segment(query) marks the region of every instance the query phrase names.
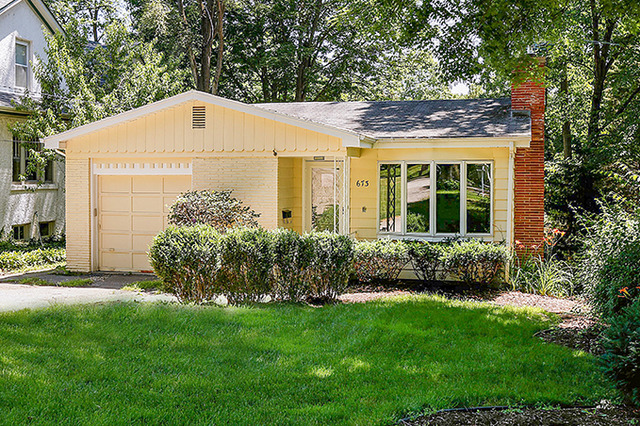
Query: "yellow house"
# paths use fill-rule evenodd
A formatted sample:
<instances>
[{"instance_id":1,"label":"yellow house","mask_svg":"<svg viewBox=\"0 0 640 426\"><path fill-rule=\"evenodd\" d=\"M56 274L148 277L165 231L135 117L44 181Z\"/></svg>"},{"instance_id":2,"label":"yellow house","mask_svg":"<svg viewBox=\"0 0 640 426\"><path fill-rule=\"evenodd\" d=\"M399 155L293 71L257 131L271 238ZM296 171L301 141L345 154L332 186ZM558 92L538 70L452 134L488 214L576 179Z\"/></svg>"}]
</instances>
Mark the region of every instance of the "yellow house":
<instances>
[{"instance_id":1,"label":"yellow house","mask_svg":"<svg viewBox=\"0 0 640 426\"><path fill-rule=\"evenodd\" d=\"M437 240L456 235L476 237L492 241L510 241L519 237L516 229L518 193L518 160L531 167L536 118L526 111L512 111L512 99L388 102L302 103L250 105L195 91L188 92L44 139L47 147L66 150L67 260L70 270L148 271L147 248L153 237L167 225L167 208L180 192L192 189L233 190L235 195L260 214L259 222L266 228L286 227L296 231L329 230L367 239L386 237ZM528 233L538 225L539 212L527 198L522 228ZM521 188L522 196L530 197L531 191ZM537 174L525 173L529 180Z\"/></svg>"}]
</instances>

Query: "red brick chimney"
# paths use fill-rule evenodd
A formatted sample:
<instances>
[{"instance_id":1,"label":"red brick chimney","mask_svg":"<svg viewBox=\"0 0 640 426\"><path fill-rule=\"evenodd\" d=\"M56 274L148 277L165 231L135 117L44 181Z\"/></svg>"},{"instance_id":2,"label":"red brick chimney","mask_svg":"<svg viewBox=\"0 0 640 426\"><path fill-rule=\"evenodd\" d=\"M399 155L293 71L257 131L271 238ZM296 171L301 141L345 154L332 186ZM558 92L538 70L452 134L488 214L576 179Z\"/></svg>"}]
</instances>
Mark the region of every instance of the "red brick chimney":
<instances>
[{"instance_id":1,"label":"red brick chimney","mask_svg":"<svg viewBox=\"0 0 640 426\"><path fill-rule=\"evenodd\" d=\"M531 139L529 148L517 148L515 155L514 190L514 239L528 247L541 244L544 237L544 124L545 102L545 89L542 83L531 81L527 81L517 85L512 83L511 94L512 110L517 111L529 110L531 119ZM539 66L544 68L545 62L544 58L539 58Z\"/></svg>"}]
</instances>

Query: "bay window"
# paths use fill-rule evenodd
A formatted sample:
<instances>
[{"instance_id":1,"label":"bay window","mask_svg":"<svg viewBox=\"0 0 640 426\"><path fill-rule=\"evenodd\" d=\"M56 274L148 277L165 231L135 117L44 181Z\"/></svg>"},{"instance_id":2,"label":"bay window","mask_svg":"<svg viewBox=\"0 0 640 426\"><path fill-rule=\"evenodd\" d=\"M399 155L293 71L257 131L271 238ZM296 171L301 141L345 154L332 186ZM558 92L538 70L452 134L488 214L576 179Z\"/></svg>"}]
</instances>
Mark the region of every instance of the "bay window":
<instances>
[{"instance_id":1,"label":"bay window","mask_svg":"<svg viewBox=\"0 0 640 426\"><path fill-rule=\"evenodd\" d=\"M378 233L385 234L415 235L419 236L490 235L492 231L492 163L488 161L463 161L437 162L402 161L379 163L379 220Z\"/></svg>"}]
</instances>

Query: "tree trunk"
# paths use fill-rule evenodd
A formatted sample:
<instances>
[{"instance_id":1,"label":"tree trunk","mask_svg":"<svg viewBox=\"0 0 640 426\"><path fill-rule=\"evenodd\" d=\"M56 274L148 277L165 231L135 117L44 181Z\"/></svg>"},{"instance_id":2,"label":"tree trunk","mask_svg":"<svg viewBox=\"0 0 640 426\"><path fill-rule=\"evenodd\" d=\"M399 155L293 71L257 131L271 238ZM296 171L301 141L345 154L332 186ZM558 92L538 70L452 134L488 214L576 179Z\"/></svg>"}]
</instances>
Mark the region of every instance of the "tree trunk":
<instances>
[{"instance_id":1,"label":"tree trunk","mask_svg":"<svg viewBox=\"0 0 640 426\"><path fill-rule=\"evenodd\" d=\"M223 25L224 21L225 5L224 0L216 0L217 12L217 23L216 30L218 41L217 53L216 66L216 70L213 83L212 92L213 94L217 94L221 75L224 47L224 27Z\"/></svg>"},{"instance_id":2,"label":"tree trunk","mask_svg":"<svg viewBox=\"0 0 640 426\"><path fill-rule=\"evenodd\" d=\"M567 118L563 123L562 129L563 151L564 158L567 159L572 157L571 135L571 131L570 122ZM563 69L564 73L560 85L560 92L564 102L565 115L568 117L568 111L569 107L568 103L568 80L566 62Z\"/></svg>"}]
</instances>

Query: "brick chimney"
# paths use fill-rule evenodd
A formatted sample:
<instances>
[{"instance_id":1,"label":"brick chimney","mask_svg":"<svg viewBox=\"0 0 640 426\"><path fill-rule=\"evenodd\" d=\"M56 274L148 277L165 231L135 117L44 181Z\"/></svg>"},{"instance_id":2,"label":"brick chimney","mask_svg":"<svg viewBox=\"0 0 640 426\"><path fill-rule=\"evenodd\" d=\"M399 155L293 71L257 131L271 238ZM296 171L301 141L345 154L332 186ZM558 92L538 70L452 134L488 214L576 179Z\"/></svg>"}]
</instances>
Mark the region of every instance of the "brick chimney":
<instances>
[{"instance_id":1,"label":"brick chimney","mask_svg":"<svg viewBox=\"0 0 640 426\"><path fill-rule=\"evenodd\" d=\"M544 124L545 102L545 89L542 83L531 81L527 81L518 85L512 84L511 91L511 106L513 111L529 111L531 119L531 139L529 148L517 148L515 155L514 188L514 239L529 247L542 243L544 236ZM545 62L544 58L539 58L539 66L544 68Z\"/></svg>"}]
</instances>

